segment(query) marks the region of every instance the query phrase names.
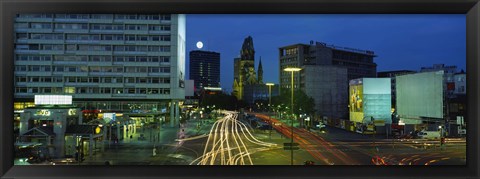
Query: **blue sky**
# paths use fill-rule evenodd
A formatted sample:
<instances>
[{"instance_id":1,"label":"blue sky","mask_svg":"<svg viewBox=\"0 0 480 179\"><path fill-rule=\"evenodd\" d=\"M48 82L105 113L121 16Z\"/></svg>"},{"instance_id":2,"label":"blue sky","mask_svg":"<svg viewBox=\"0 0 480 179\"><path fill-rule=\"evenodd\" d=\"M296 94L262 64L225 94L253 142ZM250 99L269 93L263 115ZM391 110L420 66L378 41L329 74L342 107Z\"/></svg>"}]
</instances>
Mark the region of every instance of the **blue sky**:
<instances>
[{"instance_id":1,"label":"blue sky","mask_svg":"<svg viewBox=\"0 0 480 179\"><path fill-rule=\"evenodd\" d=\"M279 15L269 14L256 15L252 14L226 14L187 14L187 36L186 77L188 77L189 58L188 53L192 50L196 50L196 42L201 41L205 44L202 50L214 51L221 53L221 85L226 91L231 91L233 80L233 59L239 56L242 43L247 36L252 36L254 42L256 67L261 56L264 69L264 81L278 83L279 65L278 58L278 47L299 43L308 44L311 40L340 46L373 51L379 56L374 59L378 66L376 71L399 70L418 70L423 66L430 66L434 64L443 63L449 65L457 65L459 69L465 69L466 63L466 19L464 14L454 15L333 15L308 14L296 15L283 14Z\"/></svg>"}]
</instances>

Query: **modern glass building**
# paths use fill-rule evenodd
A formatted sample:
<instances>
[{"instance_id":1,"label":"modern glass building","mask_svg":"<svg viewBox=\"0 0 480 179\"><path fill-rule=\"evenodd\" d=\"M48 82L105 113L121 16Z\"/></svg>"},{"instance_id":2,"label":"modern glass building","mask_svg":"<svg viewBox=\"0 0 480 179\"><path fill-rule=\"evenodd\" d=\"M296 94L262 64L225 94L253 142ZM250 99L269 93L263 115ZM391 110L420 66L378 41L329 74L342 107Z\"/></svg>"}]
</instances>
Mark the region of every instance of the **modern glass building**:
<instances>
[{"instance_id":1,"label":"modern glass building","mask_svg":"<svg viewBox=\"0 0 480 179\"><path fill-rule=\"evenodd\" d=\"M185 15L167 14L18 14L15 19L15 82L15 110L20 111L28 106L33 106L34 95L43 94L67 94L73 96L73 103L85 111L109 111L128 114L144 114L155 115L168 112L166 108L170 108L170 119L178 118L178 101L184 99L185 49Z\"/></svg>"},{"instance_id":2,"label":"modern glass building","mask_svg":"<svg viewBox=\"0 0 480 179\"><path fill-rule=\"evenodd\" d=\"M205 87L220 87L220 53L208 51L195 50L190 52L189 60L190 60L189 72L191 80L194 80L194 84L195 90L199 91Z\"/></svg>"}]
</instances>

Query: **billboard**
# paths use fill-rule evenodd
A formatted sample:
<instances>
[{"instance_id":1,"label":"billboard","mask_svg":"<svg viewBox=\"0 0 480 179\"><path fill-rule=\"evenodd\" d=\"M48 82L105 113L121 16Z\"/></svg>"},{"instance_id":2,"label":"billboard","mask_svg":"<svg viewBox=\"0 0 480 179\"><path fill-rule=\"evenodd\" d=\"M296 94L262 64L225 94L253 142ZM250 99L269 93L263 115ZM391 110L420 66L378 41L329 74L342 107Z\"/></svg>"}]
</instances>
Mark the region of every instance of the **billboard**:
<instances>
[{"instance_id":1,"label":"billboard","mask_svg":"<svg viewBox=\"0 0 480 179\"><path fill-rule=\"evenodd\" d=\"M350 120L353 121L358 122L362 122L364 117L363 108L363 80L361 79L350 80L349 91L349 104Z\"/></svg>"},{"instance_id":2,"label":"billboard","mask_svg":"<svg viewBox=\"0 0 480 179\"><path fill-rule=\"evenodd\" d=\"M405 123L410 124L421 123L420 119L425 117L430 118L443 118L443 105L444 83L443 81L444 77L444 71L438 71L436 72L428 72L398 76L396 78L396 85L397 93L396 97L397 105L397 112L401 119L404 119Z\"/></svg>"},{"instance_id":3,"label":"billboard","mask_svg":"<svg viewBox=\"0 0 480 179\"><path fill-rule=\"evenodd\" d=\"M361 79L350 80L349 92L350 120L355 122L366 123L376 122L384 124L391 124L391 83L390 78L361 78Z\"/></svg>"}]
</instances>

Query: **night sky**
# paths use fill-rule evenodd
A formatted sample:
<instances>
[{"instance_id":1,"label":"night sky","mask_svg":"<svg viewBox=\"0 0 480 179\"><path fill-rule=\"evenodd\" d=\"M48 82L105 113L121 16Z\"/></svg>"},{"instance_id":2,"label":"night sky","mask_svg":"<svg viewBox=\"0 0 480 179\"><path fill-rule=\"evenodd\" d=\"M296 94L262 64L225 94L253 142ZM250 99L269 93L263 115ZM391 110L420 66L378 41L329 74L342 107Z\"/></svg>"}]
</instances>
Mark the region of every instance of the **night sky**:
<instances>
[{"instance_id":1,"label":"night sky","mask_svg":"<svg viewBox=\"0 0 480 179\"><path fill-rule=\"evenodd\" d=\"M189 51L197 49L195 43L201 40L204 44L203 50L219 52L221 56L221 87L228 92L232 91L233 76L233 59L239 56L243 41L248 35L252 36L255 50L255 67L257 68L261 56L264 71L264 82L273 82L279 84L279 65L278 48L297 43L309 44L311 40L339 46L374 51L377 56L373 61L378 64L377 71L400 70L418 70L422 67L437 64L456 65L459 69L465 69L466 63L466 19L464 15L334 15L200 15L188 14L187 19L187 34L186 77L189 78Z\"/></svg>"}]
</instances>

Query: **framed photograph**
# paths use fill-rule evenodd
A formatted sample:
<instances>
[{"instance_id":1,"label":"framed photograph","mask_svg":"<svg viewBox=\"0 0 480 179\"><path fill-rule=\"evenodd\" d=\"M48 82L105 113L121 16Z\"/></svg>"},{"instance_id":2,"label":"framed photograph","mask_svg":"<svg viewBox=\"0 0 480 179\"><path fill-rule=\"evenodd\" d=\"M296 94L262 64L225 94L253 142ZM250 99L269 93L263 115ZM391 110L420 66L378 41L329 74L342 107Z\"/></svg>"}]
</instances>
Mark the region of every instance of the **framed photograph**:
<instances>
[{"instance_id":1,"label":"framed photograph","mask_svg":"<svg viewBox=\"0 0 480 179\"><path fill-rule=\"evenodd\" d=\"M245 178L429 178L478 178L479 104L479 80L480 6L477 0L464 1L444 0L439 2L398 0L352 0L256 1L212 0L190 1L149 0L89 1L67 0L5 0L0 3L1 20L0 79L0 178Z\"/></svg>"}]
</instances>

